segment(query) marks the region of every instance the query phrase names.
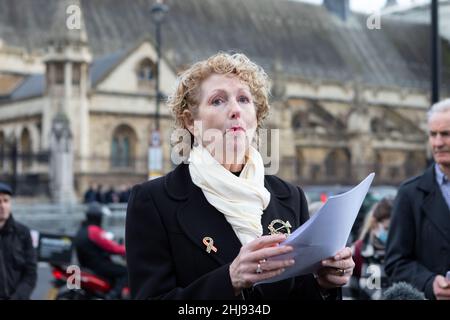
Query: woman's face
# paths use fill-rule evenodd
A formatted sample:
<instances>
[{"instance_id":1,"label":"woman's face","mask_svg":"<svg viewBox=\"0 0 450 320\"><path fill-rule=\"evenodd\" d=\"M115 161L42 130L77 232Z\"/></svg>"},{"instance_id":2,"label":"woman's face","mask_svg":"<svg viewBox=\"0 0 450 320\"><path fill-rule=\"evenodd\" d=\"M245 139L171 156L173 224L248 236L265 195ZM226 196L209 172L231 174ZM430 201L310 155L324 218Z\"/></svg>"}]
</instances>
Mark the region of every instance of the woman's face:
<instances>
[{"instance_id":1,"label":"woman's face","mask_svg":"<svg viewBox=\"0 0 450 320\"><path fill-rule=\"evenodd\" d=\"M254 136L257 125L256 109L248 85L235 76L231 75L212 74L202 82L198 98L199 104L194 116L195 126L193 124L188 126L189 130L198 138L201 132L203 144L218 161L223 164L244 164L244 156Z\"/></svg>"}]
</instances>

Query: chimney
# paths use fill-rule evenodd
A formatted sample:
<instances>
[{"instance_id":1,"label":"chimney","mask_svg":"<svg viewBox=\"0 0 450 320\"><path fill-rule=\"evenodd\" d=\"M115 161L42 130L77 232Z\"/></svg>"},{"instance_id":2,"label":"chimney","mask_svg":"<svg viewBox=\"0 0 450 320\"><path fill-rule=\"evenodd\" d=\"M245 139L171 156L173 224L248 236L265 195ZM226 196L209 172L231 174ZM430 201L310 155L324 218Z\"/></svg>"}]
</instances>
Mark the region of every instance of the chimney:
<instances>
[{"instance_id":1,"label":"chimney","mask_svg":"<svg viewBox=\"0 0 450 320\"><path fill-rule=\"evenodd\" d=\"M346 21L350 14L349 0L324 0L323 4L327 10L339 17L341 20Z\"/></svg>"}]
</instances>

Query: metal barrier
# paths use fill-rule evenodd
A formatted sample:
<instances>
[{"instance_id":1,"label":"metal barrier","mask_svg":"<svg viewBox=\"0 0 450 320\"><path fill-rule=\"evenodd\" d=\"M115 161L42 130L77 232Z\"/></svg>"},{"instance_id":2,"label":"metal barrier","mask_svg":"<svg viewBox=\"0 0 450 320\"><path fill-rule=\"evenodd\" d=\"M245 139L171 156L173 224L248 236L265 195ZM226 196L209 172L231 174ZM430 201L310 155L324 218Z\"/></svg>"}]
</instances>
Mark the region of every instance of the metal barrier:
<instances>
[{"instance_id":1,"label":"metal barrier","mask_svg":"<svg viewBox=\"0 0 450 320\"><path fill-rule=\"evenodd\" d=\"M24 224L31 229L46 233L63 234L74 236L85 216L86 204L67 205L47 204L13 204L12 209L13 215L16 220ZM105 216L103 222L102 226L105 230L110 231L114 234L115 238L124 239L125 231L125 220L127 204L123 203L107 204L111 212L111 216Z\"/></svg>"}]
</instances>

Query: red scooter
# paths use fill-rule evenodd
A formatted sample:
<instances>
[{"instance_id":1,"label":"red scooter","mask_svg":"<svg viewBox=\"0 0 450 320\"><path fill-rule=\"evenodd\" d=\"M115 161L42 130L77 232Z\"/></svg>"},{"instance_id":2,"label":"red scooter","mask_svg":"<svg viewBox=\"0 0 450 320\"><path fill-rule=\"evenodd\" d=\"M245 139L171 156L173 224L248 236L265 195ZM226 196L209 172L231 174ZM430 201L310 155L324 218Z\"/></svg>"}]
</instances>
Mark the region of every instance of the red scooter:
<instances>
[{"instance_id":1,"label":"red scooter","mask_svg":"<svg viewBox=\"0 0 450 320\"><path fill-rule=\"evenodd\" d=\"M52 270L52 288L49 290L47 298L51 300L103 300L108 293L112 289L112 285L107 280L100 277L89 270L82 267L79 280L79 288L74 289L70 289L69 283L73 283L74 273L68 271L69 265L57 263L50 263ZM129 288L125 287L122 291L121 296L119 299L126 300L130 298Z\"/></svg>"}]
</instances>

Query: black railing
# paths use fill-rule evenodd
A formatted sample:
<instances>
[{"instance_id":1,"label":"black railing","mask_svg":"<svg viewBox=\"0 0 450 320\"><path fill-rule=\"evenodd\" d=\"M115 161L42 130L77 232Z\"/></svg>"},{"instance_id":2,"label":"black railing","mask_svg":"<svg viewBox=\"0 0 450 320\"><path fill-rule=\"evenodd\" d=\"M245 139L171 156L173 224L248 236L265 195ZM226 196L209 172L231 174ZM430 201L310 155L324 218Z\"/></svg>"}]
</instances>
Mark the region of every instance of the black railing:
<instances>
[{"instance_id":1,"label":"black railing","mask_svg":"<svg viewBox=\"0 0 450 320\"><path fill-rule=\"evenodd\" d=\"M404 164L396 164L379 162L354 165L347 161L340 160L323 163L300 162L293 158L288 161L281 161L279 171L275 174L293 183L300 185L354 185L359 182L371 172L377 173L373 185L390 185L395 186L407 179L421 173L424 169L424 165L410 159ZM13 148L0 150L0 180L11 184L17 195L49 195L49 172L50 156L48 152L31 153L27 152L21 152ZM85 158L75 157L74 162L74 174L80 173L84 174L87 172L81 172L81 163L86 161L89 175L107 176L121 175L121 180L126 175L134 175L139 174L145 177L148 173L148 161L146 157L131 157L124 159L97 156Z\"/></svg>"},{"instance_id":2,"label":"black railing","mask_svg":"<svg viewBox=\"0 0 450 320\"><path fill-rule=\"evenodd\" d=\"M39 195L49 195L49 180L47 172L40 173L36 168L40 166L47 166L49 162L49 152L43 152L34 153L30 152L20 152L15 144L9 146L9 148L2 148L0 155L0 181L4 181L10 184L15 194L18 195L32 196Z\"/></svg>"},{"instance_id":3,"label":"black railing","mask_svg":"<svg viewBox=\"0 0 450 320\"><path fill-rule=\"evenodd\" d=\"M353 165L349 163L342 163L338 166L334 164L331 166L317 164L305 163L297 168L296 179L292 179L292 182L301 185L354 185L358 183L370 173L374 171L376 175L373 184L376 185L388 185L397 186L408 178L415 176L423 172L424 168L422 165L415 165L410 163L406 163L402 165L385 164L375 163L368 163L357 165Z\"/></svg>"}]
</instances>

